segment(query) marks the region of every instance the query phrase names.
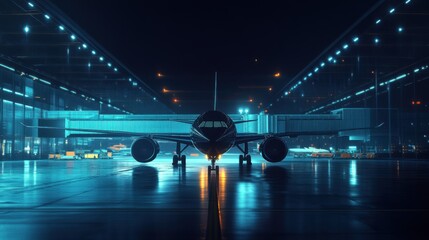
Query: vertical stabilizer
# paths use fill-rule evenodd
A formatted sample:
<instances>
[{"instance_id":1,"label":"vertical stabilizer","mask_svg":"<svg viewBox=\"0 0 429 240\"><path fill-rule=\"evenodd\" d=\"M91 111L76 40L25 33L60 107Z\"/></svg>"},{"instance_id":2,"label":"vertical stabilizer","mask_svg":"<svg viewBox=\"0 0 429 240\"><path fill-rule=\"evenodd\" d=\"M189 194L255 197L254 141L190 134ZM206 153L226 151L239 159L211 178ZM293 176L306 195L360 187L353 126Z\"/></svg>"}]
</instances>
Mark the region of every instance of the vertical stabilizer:
<instances>
[{"instance_id":1,"label":"vertical stabilizer","mask_svg":"<svg viewBox=\"0 0 429 240\"><path fill-rule=\"evenodd\" d=\"M217 107L217 72L215 72L215 79L214 94L214 111L216 111Z\"/></svg>"}]
</instances>

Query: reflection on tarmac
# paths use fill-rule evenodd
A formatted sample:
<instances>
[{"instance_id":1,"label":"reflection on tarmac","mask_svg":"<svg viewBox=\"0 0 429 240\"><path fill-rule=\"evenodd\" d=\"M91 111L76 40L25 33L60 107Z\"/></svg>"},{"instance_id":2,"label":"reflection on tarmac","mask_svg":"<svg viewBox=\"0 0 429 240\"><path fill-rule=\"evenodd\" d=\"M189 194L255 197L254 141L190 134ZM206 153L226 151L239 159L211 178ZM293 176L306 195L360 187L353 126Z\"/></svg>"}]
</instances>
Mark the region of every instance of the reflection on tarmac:
<instances>
[{"instance_id":1,"label":"reflection on tarmac","mask_svg":"<svg viewBox=\"0 0 429 240\"><path fill-rule=\"evenodd\" d=\"M358 239L407 239L429 233L425 223L429 222L427 202L429 197L426 193L429 186L429 162L422 161L342 160L305 159L295 160L288 159L280 164L268 164L255 156L253 165L239 167L236 159L223 158L220 162L218 181L218 200L222 232L225 239L305 239L309 238L344 239L351 235ZM208 161L190 158L186 167L171 167L171 160L161 158L149 164L139 164L130 159L61 161L19 161L1 162L0 186L2 190L0 197L0 239L57 239L59 235L64 239L204 239L207 226L209 195Z\"/></svg>"}]
</instances>

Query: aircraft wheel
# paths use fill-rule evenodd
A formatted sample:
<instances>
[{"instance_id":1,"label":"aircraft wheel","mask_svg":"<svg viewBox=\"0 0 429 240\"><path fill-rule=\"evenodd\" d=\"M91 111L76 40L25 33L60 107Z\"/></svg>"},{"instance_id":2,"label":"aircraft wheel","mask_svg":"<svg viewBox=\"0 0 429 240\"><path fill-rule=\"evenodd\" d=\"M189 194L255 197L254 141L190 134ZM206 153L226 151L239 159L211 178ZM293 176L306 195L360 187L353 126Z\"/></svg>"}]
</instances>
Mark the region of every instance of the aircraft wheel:
<instances>
[{"instance_id":1,"label":"aircraft wheel","mask_svg":"<svg viewBox=\"0 0 429 240\"><path fill-rule=\"evenodd\" d=\"M243 155L239 155L239 164L242 165L243 164L244 156Z\"/></svg>"},{"instance_id":2,"label":"aircraft wheel","mask_svg":"<svg viewBox=\"0 0 429 240\"><path fill-rule=\"evenodd\" d=\"M251 155L247 155L246 158L247 164L250 165L252 164L251 159Z\"/></svg>"},{"instance_id":3,"label":"aircraft wheel","mask_svg":"<svg viewBox=\"0 0 429 240\"><path fill-rule=\"evenodd\" d=\"M177 165L179 160L179 156L177 155L175 155L174 154L173 159L172 165L176 166Z\"/></svg>"},{"instance_id":4,"label":"aircraft wheel","mask_svg":"<svg viewBox=\"0 0 429 240\"><path fill-rule=\"evenodd\" d=\"M186 165L186 155L182 155L180 159L182 164L182 165Z\"/></svg>"}]
</instances>

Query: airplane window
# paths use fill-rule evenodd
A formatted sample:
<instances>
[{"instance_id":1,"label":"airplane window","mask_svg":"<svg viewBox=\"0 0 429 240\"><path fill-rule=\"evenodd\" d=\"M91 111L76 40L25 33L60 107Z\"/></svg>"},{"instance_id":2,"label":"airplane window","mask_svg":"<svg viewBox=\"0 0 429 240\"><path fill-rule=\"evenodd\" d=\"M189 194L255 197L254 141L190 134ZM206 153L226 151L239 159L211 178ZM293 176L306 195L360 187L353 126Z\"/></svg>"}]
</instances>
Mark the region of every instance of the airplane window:
<instances>
[{"instance_id":1,"label":"airplane window","mask_svg":"<svg viewBox=\"0 0 429 240\"><path fill-rule=\"evenodd\" d=\"M220 121L215 121L214 124L214 128L221 128L222 126Z\"/></svg>"},{"instance_id":2,"label":"airplane window","mask_svg":"<svg viewBox=\"0 0 429 240\"><path fill-rule=\"evenodd\" d=\"M222 121L221 123L222 127L227 128L227 124L226 123Z\"/></svg>"},{"instance_id":3,"label":"airplane window","mask_svg":"<svg viewBox=\"0 0 429 240\"><path fill-rule=\"evenodd\" d=\"M205 125L206 128L213 128L213 121L207 121Z\"/></svg>"},{"instance_id":4,"label":"airplane window","mask_svg":"<svg viewBox=\"0 0 429 240\"><path fill-rule=\"evenodd\" d=\"M204 121L200 123L198 127L200 127L198 128L204 127L204 126L206 122Z\"/></svg>"}]
</instances>

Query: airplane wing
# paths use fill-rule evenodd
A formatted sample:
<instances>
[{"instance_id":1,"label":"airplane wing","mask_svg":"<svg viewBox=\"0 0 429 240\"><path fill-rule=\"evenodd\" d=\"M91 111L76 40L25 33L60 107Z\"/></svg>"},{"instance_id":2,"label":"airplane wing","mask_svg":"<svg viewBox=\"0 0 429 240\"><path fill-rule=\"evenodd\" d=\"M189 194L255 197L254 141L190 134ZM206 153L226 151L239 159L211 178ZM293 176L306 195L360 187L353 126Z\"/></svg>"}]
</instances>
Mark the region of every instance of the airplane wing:
<instances>
[{"instance_id":1,"label":"airplane wing","mask_svg":"<svg viewBox=\"0 0 429 240\"><path fill-rule=\"evenodd\" d=\"M31 128L57 130L71 131L84 132L82 133L69 134L68 138L85 137L97 138L108 137L150 137L154 139L169 141L176 142L188 145L193 146L191 139L189 134L158 134L142 133L123 131L103 130L85 129L69 128L65 128L45 126L29 126L21 123L24 127Z\"/></svg>"},{"instance_id":2,"label":"airplane wing","mask_svg":"<svg viewBox=\"0 0 429 240\"><path fill-rule=\"evenodd\" d=\"M336 135L340 132L358 130L366 130L375 129L380 127L384 125L384 123L382 123L374 127L368 128L358 128L342 129L338 130L322 131L315 131L293 132L286 132L271 134L243 134L237 135L235 143L235 145L237 145L249 142L266 139L268 137L290 137L307 136L326 135L331 136Z\"/></svg>"}]
</instances>

